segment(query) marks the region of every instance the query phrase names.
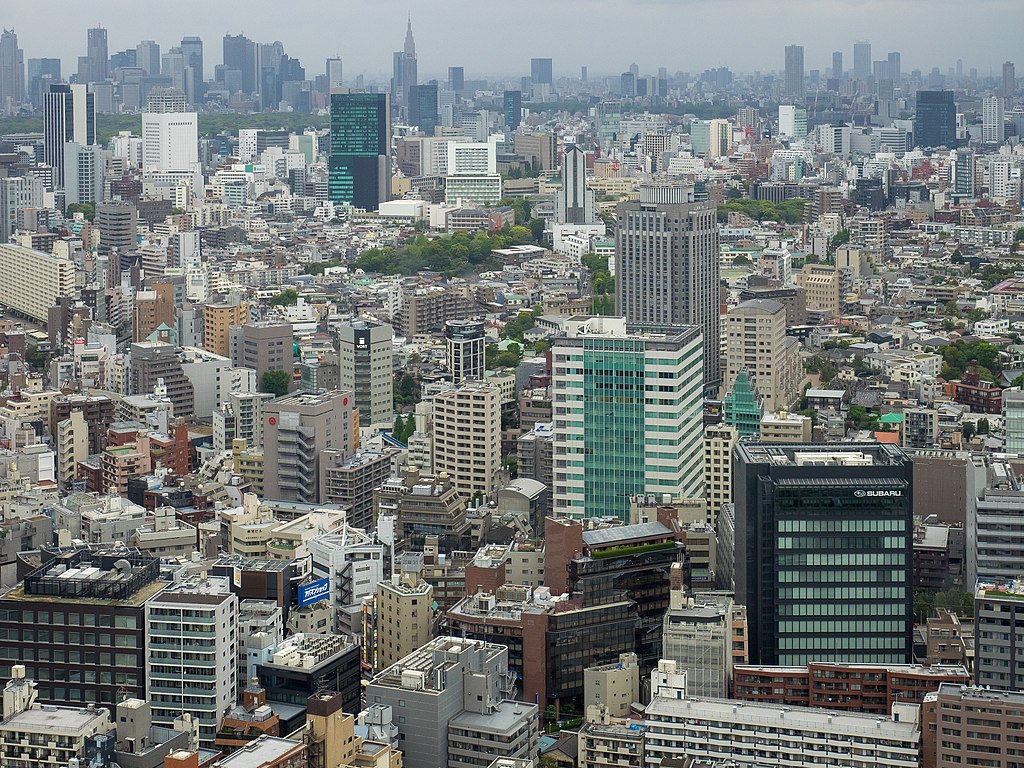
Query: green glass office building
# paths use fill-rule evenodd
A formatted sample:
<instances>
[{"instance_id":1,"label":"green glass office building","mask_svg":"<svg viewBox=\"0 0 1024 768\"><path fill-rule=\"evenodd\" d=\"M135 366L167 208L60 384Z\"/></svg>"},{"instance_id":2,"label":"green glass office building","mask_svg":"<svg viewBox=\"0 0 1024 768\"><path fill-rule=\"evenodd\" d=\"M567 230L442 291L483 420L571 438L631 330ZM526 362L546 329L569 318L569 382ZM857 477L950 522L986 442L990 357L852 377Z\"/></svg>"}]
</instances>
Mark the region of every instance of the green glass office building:
<instances>
[{"instance_id":1,"label":"green glass office building","mask_svg":"<svg viewBox=\"0 0 1024 768\"><path fill-rule=\"evenodd\" d=\"M329 199L336 204L346 204L368 211L376 211L377 207L389 197L391 176L390 161L391 129L389 98L387 94L365 93L331 93L331 118L328 193Z\"/></svg>"},{"instance_id":2,"label":"green glass office building","mask_svg":"<svg viewBox=\"0 0 1024 768\"><path fill-rule=\"evenodd\" d=\"M735 563L736 601L747 606L750 641L750 664L802 666L812 661L887 664L912 662L913 595L912 578L913 517L911 460L898 446L884 444L770 445L740 442L735 449L736 552Z\"/></svg>"}]
</instances>

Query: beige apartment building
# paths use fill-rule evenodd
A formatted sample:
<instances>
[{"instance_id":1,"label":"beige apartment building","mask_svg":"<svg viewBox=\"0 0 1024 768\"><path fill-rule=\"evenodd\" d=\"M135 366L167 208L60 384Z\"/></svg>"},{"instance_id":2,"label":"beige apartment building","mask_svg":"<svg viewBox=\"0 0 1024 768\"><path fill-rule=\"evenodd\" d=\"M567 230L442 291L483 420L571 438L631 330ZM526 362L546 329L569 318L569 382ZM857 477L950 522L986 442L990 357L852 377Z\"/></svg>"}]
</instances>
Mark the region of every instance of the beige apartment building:
<instances>
[{"instance_id":1,"label":"beige apartment building","mask_svg":"<svg viewBox=\"0 0 1024 768\"><path fill-rule=\"evenodd\" d=\"M801 272L796 275L795 280L798 287L803 288L806 292L806 305L808 310L815 310L830 313L832 317L839 317L841 310L840 281L840 271L830 265L812 264L805 264Z\"/></svg>"},{"instance_id":2,"label":"beige apartment building","mask_svg":"<svg viewBox=\"0 0 1024 768\"><path fill-rule=\"evenodd\" d=\"M48 310L62 297L71 295L75 288L75 269L72 261L28 248L9 244L0 244L0 304L18 314L44 324L48 323Z\"/></svg>"},{"instance_id":3,"label":"beige apartment building","mask_svg":"<svg viewBox=\"0 0 1024 768\"><path fill-rule=\"evenodd\" d=\"M496 489L501 460L501 392L495 385L467 384L458 388L438 394L433 399L434 438L433 443L433 467L436 473L449 473L458 492L468 498L478 493L490 494Z\"/></svg>"},{"instance_id":4,"label":"beige apartment building","mask_svg":"<svg viewBox=\"0 0 1024 768\"><path fill-rule=\"evenodd\" d=\"M379 583L376 594L376 629L377 651L375 670L386 669L428 643L433 636L433 586L422 579L419 572L410 572L395 573L391 579Z\"/></svg>"},{"instance_id":5,"label":"beige apartment building","mask_svg":"<svg viewBox=\"0 0 1024 768\"><path fill-rule=\"evenodd\" d=\"M798 339L787 335L787 315L784 305L772 299L752 299L743 302L729 311L726 320L726 364L725 391L729 390L739 373L744 369L754 382L767 410L789 408L798 397L802 374Z\"/></svg>"}]
</instances>

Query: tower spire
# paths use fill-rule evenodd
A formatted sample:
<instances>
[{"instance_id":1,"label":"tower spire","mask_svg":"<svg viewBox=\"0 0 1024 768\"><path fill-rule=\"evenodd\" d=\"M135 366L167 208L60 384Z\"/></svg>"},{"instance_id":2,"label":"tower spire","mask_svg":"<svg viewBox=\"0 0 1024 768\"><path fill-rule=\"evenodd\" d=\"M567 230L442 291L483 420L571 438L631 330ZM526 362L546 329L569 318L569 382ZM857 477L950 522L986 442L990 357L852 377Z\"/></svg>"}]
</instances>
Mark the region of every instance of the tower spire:
<instances>
[{"instance_id":1,"label":"tower spire","mask_svg":"<svg viewBox=\"0 0 1024 768\"><path fill-rule=\"evenodd\" d=\"M407 57L415 58L415 44L411 24L411 10L408 15L407 28L404 47L404 52Z\"/></svg>"}]
</instances>

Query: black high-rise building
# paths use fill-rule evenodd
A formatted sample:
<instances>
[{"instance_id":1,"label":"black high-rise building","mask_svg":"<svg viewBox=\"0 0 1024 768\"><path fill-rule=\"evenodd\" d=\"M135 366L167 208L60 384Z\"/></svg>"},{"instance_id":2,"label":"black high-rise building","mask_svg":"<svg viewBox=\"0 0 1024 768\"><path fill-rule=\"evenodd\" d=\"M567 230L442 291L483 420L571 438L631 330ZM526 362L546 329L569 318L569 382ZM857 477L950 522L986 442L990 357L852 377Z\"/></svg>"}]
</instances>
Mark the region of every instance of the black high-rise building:
<instances>
[{"instance_id":1,"label":"black high-rise building","mask_svg":"<svg viewBox=\"0 0 1024 768\"><path fill-rule=\"evenodd\" d=\"M448 86L449 90L458 92L464 90L465 85L464 72L464 67L458 66L460 67L448 67Z\"/></svg>"},{"instance_id":2,"label":"black high-rise building","mask_svg":"<svg viewBox=\"0 0 1024 768\"><path fill-rule=\"evenodd\" d=\"M522 109L522 91L516 90L505 90L504 95L503 102L505 122L507 129L511 132L516 131L521 123Z\"/></svg>"},{"instance_id":3,"label":"black high-rise building","mask_svg":"<svg viewBox=\"0 0 1024 768\"><path fill-rule=\"evenodd\" d=\"M912 577L913 515L912 461L899 447L886 444L769 445L739 443L735 450L735 575L736 601L747 606L751 664L802 666L811 661L888 664L912 661L913 600Z\"/></svg>"},{"instance_id":4,"label":"black high-rise building","mask_svg":"<svg viewBox=\"0 0 1024 768\"><path fill-rule=\"evenodd\" d=\"M408 107L409 123L419 127L424 134L432 136L438 123L438 87L436 83L411 86L409 90L409 103Z\"/></svg>"},{"instance_id":5,"label":"black high-rise building","mask_svg":"<svg viewBox=\"0 0 1024 768\"><path fill-rule=\"evenodd\" d=\"M243 35L225 35L223 39L223 64L226 69L241 71L241 90L248 95L256 91L256 60L255 43Z\"/></svg>"},{"instance_id":6,"label":"black high-rise building","mask_svg":"<svg viewBox=\"0 0 1024 768\"><path fill-rule=\"evenodd\" d=\"M336 203L349 204L368 211L373 211L389 197L391 131L389 98L387 94L363 93L336 93L331 95L331 126L328 188L330 200Z\"/></svg>"},{"instance_id":7,"label":"black high-rise building","mask_svg":"<svg viewBox=\"0 0 1024 768\"><path fill-rule=\"evenodd\" d=\"M534 84L553 84L553 70L551 58L533 58L531 61L531 82Z\"/></svg>"},{"instance_id":8,"label":"black high-rise building","mask_svg":"<svg viewBox=\"0 0 1024 768\"><path fill-rule=\"evenodd\" d=\"M914 122L914 144L920 147L953 147L957 146L956 131L956 106L954 100L954 92L950 90L938 90L934 91L917 91L916 103L917 107Z\"/></svg>"}]
</instances>

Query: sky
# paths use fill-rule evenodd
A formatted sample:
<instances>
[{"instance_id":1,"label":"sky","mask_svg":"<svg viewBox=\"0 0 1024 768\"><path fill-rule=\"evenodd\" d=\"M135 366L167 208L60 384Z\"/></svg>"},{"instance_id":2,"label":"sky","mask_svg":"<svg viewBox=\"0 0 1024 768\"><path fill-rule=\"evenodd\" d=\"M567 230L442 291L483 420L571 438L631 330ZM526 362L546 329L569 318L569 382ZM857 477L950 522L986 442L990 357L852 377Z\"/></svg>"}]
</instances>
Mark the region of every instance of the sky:
<instances>
[{"instance_id":1,"label":"sky","mask_svg":"<svg viewBox=\"0 0 1024 768\"><path fill-rule=\"evenodd\" d=\"M421 80L445 76L448 66L465 66L467 79L505 74L511 76L528 74L530 57L552 57L555 75L578 76L580 65L587 65L591 77L620 73L635 61L643 74L656 74L658 67L694 73L724 65L737 72L782 70L785 45L795 43L805 46L805 70L830 68L832 50L843 50L845 69L852 68L854 41L864 39L871 41L873 59L883 59L888 51L901 51L903 72L938 66L943 73L961 57L966 71L976 66L980 75L999 75L1004 60L1015 60L1019 71L1024 71L1024 49L1019 32L1024 26L1023 0L658 0L260 0L1 0L0 26L15 29L26 58L60 56L65 78L76 70L78 56L85 54L87 27L106 26L110 53L132 47L145 38L157 41L165 52L187 34L204 38L206 78L221 60L223 35L241 33L260 42L282 41L288 54L300 59L310 79L323 72L327 56L341 55L346 83L363 73L370 80L390 75L391 52L402 49L407 13L412 16Z\"/></svg>"}]
</instances>

